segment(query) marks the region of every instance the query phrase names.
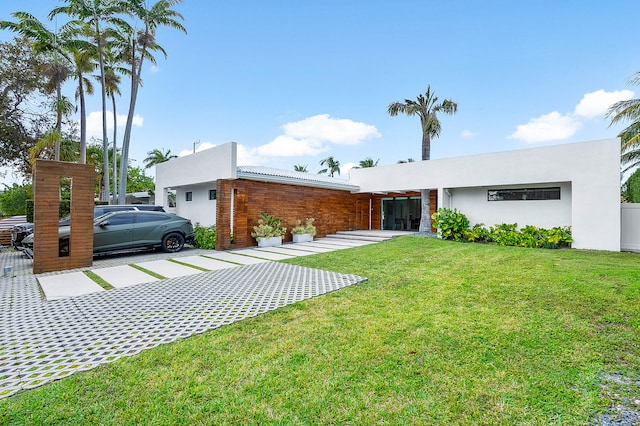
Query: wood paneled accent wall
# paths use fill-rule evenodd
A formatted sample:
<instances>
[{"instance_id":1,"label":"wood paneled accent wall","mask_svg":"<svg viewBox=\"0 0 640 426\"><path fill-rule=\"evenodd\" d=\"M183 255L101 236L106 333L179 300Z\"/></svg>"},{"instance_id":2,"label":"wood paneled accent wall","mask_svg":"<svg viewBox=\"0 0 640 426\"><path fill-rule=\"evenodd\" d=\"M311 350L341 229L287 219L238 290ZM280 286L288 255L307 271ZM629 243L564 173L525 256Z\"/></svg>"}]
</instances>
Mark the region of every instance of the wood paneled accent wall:
<instances>
[{"instance_id":1,"label":"wood paneled accent wall","mask_svg":"<svg viewBox=\"0 0 640 426\"><path fill-rule=\"evenodd\" d=\"M253 246L257 245L251 234L253 226L257 225L261 211L282 219L287 230L284 241L291 241L290 231L297 219L303 220L308 217L314 217L318 238L341 231L369 229L369 210L371 206L371 229L381 229L381 198L395 195L363 194L356 194L346 191L267 182L244 180L217 180L216 221L217 233L216 250L225 250ZM432 191L432 211L436 204L435 199L436 191ZM231 218L233 214L233 242L231 238ZM408 194L394 194L399 197Z\"/></svg>"},{"instance_id":2,"label":"wood paneled accent wall","mask_svg":"<svg viewBox=\"0 0 640 426\"><path fill-rule=\"evenodd\" d=\"M95 167L88 164L80 164L42 160L36 160L33 179L34 185L34 252L33 273L40 273L92 266L93 254L93 224ZM60 181L61 177L67 177L72 179L70 211L71 219L70 251L69 256L60 257L58 240L59 196Z\"/></svg>"}]
</instances>

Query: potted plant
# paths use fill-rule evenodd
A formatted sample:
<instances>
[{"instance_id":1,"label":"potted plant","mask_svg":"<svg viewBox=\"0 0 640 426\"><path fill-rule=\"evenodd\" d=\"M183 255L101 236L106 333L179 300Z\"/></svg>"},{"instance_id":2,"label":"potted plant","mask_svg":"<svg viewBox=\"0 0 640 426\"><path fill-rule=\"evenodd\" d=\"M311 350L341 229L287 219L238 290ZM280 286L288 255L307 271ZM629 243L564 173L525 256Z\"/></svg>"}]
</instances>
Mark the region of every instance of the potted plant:
<instances>
[{"instance_id":1,"label":"potted plant","mask_svg":"<svg viewBox=\"0 0 640 426\"><path fill-rule=\"evenodd\" d=\"M261 219L258 220L258 225L253 227L254 232L250 235L255 238L259 247L267 247L281 245L282 243L282 238L286 232L286 228L282 227L282 219L279 219L265 213L261 213Z\"/></svg>"},{"instance_id":2,"label":"potted plant","mask_svg":"<svg viewBox=\"0 0 640 426\"><path fill-rule=\"evenodd\" d=\"M313 224L315 218L306 218L305 225L302 225L302 220L296 220L295 225L291 231L294 243L301 242L308 242L312 241L316 233L316 228Z\"/></svg>"}]
</instances>

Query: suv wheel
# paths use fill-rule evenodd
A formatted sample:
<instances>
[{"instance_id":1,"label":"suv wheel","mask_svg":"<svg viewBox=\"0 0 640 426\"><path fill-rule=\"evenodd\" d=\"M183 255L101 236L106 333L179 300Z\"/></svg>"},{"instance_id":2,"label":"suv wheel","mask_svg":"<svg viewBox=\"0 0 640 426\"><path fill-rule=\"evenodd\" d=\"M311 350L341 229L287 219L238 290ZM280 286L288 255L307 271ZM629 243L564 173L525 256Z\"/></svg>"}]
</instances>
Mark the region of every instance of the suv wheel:
<instances>
[{"instance_id":1,"label":"suv wheel","mask_svg":"<svg viewBox=\"0 0 640 426\"><path fill-rule=\"evenodd\" d=\"M164 252L177 252L181 250L184 246L185 240L181 233L173 232L164 236L162 240L162 248Z\"/></svg>"}]
</instances>

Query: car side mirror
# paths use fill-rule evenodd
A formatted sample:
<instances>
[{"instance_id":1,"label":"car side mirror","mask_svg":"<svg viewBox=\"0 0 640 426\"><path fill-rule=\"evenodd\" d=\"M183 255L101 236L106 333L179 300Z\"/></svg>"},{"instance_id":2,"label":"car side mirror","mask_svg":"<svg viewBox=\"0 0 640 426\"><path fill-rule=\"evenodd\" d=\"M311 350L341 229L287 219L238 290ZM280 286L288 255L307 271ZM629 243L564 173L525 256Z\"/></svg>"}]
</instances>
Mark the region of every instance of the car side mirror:
<instances>
[{"instance_id":1,"label":"car side mirror","mask_svg":"<svg viewBox=\"0 0 640 426\"><path fill-rule=\"evenodd\" d=\"M107 226L108 224L109 226L109 221L107 220L103 221L102 220L99 224L98 222L98 226L103 227Z\"/></svg>"}]
</instances>

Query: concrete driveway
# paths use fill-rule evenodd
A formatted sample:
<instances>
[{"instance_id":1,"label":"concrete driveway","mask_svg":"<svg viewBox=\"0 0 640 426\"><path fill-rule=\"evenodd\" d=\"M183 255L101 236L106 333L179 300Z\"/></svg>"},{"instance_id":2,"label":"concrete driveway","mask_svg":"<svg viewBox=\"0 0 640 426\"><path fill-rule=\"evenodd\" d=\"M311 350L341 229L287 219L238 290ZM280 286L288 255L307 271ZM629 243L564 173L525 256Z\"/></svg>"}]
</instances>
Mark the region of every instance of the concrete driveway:
<instances>
[{"instance_id":1,"label":"concrete driveway","mask_svg":"<svg viewBox=\"0 0 640 426\"><path fill-rule=\"evenodd\" d=\"M150 271L154 262L163 261L179 267L190 269L189 273L163 279L149 279L124 285L113 285L113 289L106 291L100 287L95 292L52 300L45 299L38 281L52 277L63 283L72 281L72 276L86 276L82 270L36 275L31 274L32 263L22 253L7 251L0 254L0 267L11 266L12 270L8 277L0 278L0 398L7 397L19 391L36 387L77 372L89 369L156 346L210 330L290 304L359 283L367 279L362 277L295 266L272 261L246 253L186 249L177 254L152 253L110 257L96 260L90 271L115 282L122 278L130 279L128 265L146 264ZM328 247L320 243L300 251L299 255L312 255ZM263 252L292 257L292 252L282 253L276 250ZM219 261L225 267L204 271L207 267L220 266ZM344 244L333 249L347 248L354 246ZM244 260L246 264L240 265L237 260Z\"/></svg>"}]
</instances>

